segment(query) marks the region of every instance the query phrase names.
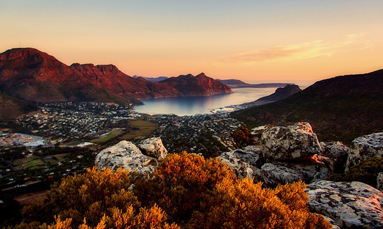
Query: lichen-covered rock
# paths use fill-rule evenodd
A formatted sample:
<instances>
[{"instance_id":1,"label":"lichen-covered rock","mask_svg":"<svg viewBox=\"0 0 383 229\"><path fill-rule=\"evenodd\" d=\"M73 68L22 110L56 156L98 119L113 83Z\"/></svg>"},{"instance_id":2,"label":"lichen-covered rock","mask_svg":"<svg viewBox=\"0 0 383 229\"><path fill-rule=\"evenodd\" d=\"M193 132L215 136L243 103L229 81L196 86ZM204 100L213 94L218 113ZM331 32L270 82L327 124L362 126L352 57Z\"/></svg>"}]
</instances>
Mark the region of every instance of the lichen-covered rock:
<instances>
[{"instance_id":1,"label":"lichen-covered rock","mask_svg":"<svg viewBox=\"0 0 383 229\"><path fill-rule=\"evenodd\" d=\"M273 162L275 163L266 163L259 169L255 171L254 172L254 181L257 182L261 181L267 187L275 187L279 184L291 183L292 182L301 180L305 180L304 176L302 173L277 162Z\"/></svg>"},{"instance_id":2,"label":"lichen-covered rock","mask_svg":"<svg viewBox=\"0 0 383 229\"><path fill-rule=\"evenodd\" d=\"M377 189L381 191L383 191L383 172L380 172L377 177Z\"/></svg>"},{"instance_id":3,"label":"lichen-covered rock","mask_svg":"<svg viewBox=\"0 0 383 229\"><path fill-rule=\"evenodd\" d=\"M383 201L383 193L380 191L366 184L359 182L336 182L320 180L308 185L306 190L308 193L310 210L319 214L332 218L339 227L344 228L383 228L383 213L382 209Z\"/></svg>"},{"instance_id":4,"label":"lichen-covered rock","mask_svg":"<svg viewBox=\"0 0 383 229\"><path fill-rule=\"evenodd\" d=\"M338 141L336 142L329 142L327 143L321 142L322 152L318 155L324 156L330 158L330 162L331 168L333 173L343 173L345 170L347 162L348 155L350 154L351 149L343 144L343 143Z\"/></svg>"},{"instance_id":5,"label":"lichen-covered rock","mask_svg":"<svg viewBox=\"0 0 383 229\"><path fill-rule=\"evenodd\" d=\"M276 162L266 163L259 169L254 169L254 180L257 182L262 181L266 187L275 187L279 184L284 184L293 182L301 180L307 183L317 180L323 179L331 174L331 170L327 165L320 163L310 163L301 161L299 162Z\"/></svg>"},{"instance_id":6,"label":"lichen-covered rock","mask_svg":"<svg viewBox=\"0 0 383 229\"><path fill-rule=\"evenodd\" d=\"M166 158L168 152L166 148L164 146L162 142L161 138L157 137L152 137L154 138L150 138L146 139L143 141L138 145L142 152L143 153L148 156L156 158L160 160Z\"/></svg>"},{"instance_id":7,"label":"lichen-covered rock","mask_svg":"<svg viewBox=\"0 0 383 229\"><path fill-rule=\"evenodd\" d=\"M252 179L253 177L253 173L254 167L256 167L261 159L259 149L256 147L252 147L250 148L248 147L243 150L239 149L229 152L222 153L219 157L223 163L224 163L228 165L230 169L235 170L236 173L238 178L242 179L243 178L247 178Z\"/></svg>"},{"instance_id":8,"label":"lichen-covered rock","mask_svg":"<svg viewBox=\"0 0 383 229\"><path fill-rule=\"evenodd\" d=\"M331 229L339 229L341 228L337 225L336 225L334 220L333 219L326 216L322 215L331 225Z\"/></svg>"},{"instance_id":9,"label":"lichen-covered rock","mask_svg":"<svg viewBox=\"0 0 383 229\"><path fill-rule=\"evenodd\" d=\"M144 174L148 174L153 173L156 168L158 163L156 159L142 154L142 152L138 149L136 145L128 141L122 141L117 144L113 146L107 148L103 150L96 156L95 160L95 164L98 169L101 170L104 168L109 168L113 170L116 170L121 167L123 169L138 172Z\"/></svg>"},{"instance_id":10,"label":"lichen-covered rock","mask_svg":"<svg viewBox=\"0 0 383 229\"><path fill-rule=\"evenodd\" d=\"M379 132L381 133L375 133L356 138L352 142L352 147L351 145L352 150L349 156L347 161L347 165L346 169L348 169L352 166L364 160L366 160L375 156L382 157L383 155L383 132Z\"/></svg>"},{"instance_id":11,"label":"lichen-covered rock","mask_svg":"<svg viewBox=\"0 0 383 229\"><path fill-rule=\"evenodd\" d=\"M297 159L295 158L306 157L322 152L321 146L315 133L314 133L310 124L306 122L301 122L294 125L286 127L282 126L267 128L263 132L260 140L261 144L264 148L263 152L263 156L267 161L284 160Z\"/></svg>"}]
</instances>

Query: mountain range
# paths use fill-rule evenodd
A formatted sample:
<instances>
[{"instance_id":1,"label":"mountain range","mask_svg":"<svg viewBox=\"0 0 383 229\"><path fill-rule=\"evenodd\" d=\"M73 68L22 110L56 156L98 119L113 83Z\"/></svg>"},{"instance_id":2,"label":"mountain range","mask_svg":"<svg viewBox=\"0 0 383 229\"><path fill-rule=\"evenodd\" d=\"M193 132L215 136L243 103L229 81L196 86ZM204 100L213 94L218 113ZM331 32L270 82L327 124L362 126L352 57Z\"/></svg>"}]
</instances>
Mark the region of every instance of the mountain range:
<instances>
[{"instance_id":1,"label":"mountain range","mask_svg":"<svg viewBox=\"0 0 383 229\"><path fill-rule=\"evenodd\" d=\"M310 123L322 141L339 140L348 143L355 138L367 134L383 131L383 69L365 74L340 76L316 82L316 83L306 89L278 102L250 108L236 112L233 117L245 122L250 127L269 124L274 125L279 125L292 123L300 121L306 121Z\"/></svg>"},{"instance_id":2,"label":"mountain range","mask_svg":"<svg viewBox=\"0 0 383 229\"><path fill-rule=\"evenodd\" d=\"M182 75L178 77L173 77L160 82L151 82L143 78L134 78L122 72L114 65L73 64L69 66L61 62L52 56L33 48L15 48L0 54L0 92L9 96L28 101L41 102L70 101L92 101L115 102L122 103L139 99L165 97L192 96L206 96L216 94L232 93L231 89L227 86L209 77L202 73L196 76L190 75Z\"/></svg>"},{"instance_id":3,"label":"mountain range","mask_svg":"<svg viewBox=\"0 0 383 229\"><path fill-rule=\"evenodd\" d=\"M25 113L27 113L33 111L38 110L38 108L34 103L14 98L6 95L2 93L0 93L0 120L6 120L13 119Z\"/></svg>"}]
</instances>

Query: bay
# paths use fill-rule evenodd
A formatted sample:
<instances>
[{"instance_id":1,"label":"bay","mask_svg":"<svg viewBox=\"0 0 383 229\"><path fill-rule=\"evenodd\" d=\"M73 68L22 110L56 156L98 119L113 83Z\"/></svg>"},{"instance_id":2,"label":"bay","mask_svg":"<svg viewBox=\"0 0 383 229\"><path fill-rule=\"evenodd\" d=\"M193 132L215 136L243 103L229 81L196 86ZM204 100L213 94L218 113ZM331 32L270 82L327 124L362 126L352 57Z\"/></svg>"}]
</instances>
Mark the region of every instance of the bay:
<instances>
[{"instance_id":1,"label":"bay","mask_svg":"<svg viewBox=\"0 0 383 229\"><path fill-rule=\"evenodd\" d=\"M237 105L249 102L254 101L260 98L271 94L275 92L276 88L240 88L236 89L232 89L234 93L229 94L206 96L208 97L187 97L165 98L147 99L142 101L144 105L134 107L136 111L140 113L155 114L173 114L181 116L185 115L206 114L211 113L211 111L215 109L233 105Z\"/></svg>"}]
</instances>

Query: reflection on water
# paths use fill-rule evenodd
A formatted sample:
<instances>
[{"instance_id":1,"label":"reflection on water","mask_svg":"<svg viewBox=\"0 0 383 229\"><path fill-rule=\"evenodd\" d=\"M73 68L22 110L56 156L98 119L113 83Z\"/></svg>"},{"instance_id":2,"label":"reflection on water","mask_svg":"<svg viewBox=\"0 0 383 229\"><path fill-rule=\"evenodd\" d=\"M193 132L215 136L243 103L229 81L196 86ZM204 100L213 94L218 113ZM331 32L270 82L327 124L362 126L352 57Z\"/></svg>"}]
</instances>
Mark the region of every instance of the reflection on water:
<instances>
[{"instance_id":1,"label":"reflection on water","mask_svg":"<svg viewBox=\"0 0 383 229\"><path fill-rule=\"evenodd\" d=\"M272 94L277 88L242 88L238 89L233 89L234 93L230 94L207 96L209 97L190 97L168 98L148 99L141 101L145 104L134 109L138 112L152 114L167 114L186 115L203 114L210 113L210 110L218 108L227 106L240 104L253 101L264 96Z\"/></svg>"}]
</instances>

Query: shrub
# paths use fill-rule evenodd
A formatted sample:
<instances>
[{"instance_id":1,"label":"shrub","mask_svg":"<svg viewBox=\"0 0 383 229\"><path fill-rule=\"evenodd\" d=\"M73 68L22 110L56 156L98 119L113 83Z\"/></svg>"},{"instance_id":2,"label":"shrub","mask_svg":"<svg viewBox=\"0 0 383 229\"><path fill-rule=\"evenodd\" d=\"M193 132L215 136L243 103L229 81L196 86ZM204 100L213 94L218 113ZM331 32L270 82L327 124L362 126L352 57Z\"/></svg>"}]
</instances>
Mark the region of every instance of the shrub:
<instances>
[{"instance_id":1,"label":"shrub","mask_svg":"<svg viewBox=\"0 0 383 229\"><path fill-rule=\"evenodd\" d=\"M255 145L256 143L254 139L254 137L246 126L240 126L237 130L232 133L231 134L235 143L238 148L240 148L244 147L248 145Z\"/></svg>"},{"instance_id":2,"label":"shrub","mask_svg":"<svg viewBox=\"0 0 383 229\"><path fill-rule=\"evenodd\" d=\"M216 189L211 197L206 204L206 212L194 212L193 217L188 224L188 228L270 228L331 228L330 224L321 216L309 212L307 206L308 197L304 190L305 184L300 182L278 186L275 190L262 188L262 183L254 184L252 180L246 179L241 180L237 180L234 185L226 180L218 184Z\"/></svg>"},{"instance_id":3,"label":"shrub","mask_svg":"<svg viewBox=\"0 0 383 229\"><path fill-rule=\"evenodd\" d=\"M235 176L233 172L227 169L227 165L222 163L217 159L204 159L203 156L188 154L184 151L181 155L173 154L161 162L155 173L153 178L149 180L143 179L135 183L134 191L140 201L146 206L150 206L156 203L176 222L181 222L190 219L191 215L194 210L199 210L205 199L215 187L215 185L225 178L234 182Z\"/></svg>"},{"instance_id":4,"label":"shrub","mask_svg":"<svg viewBox=\"0 0 383 229\"><path fill-rule=\"evenodd\" d=\"M36 204L30 206L23 209L23 215L26 222L37 221L48 223L53 222L55 216L60 215L62 219L72 218L72 225L78 226L83 222L83 218L86 217L88 223L93 226L97 224L106 212L115 207L121 209L125 209L131 206L137 207L140 205L135 196L130 192L126 191L130 185L130 181L128 171L120 170L114 173L109 168L101 172L95 168L87 169L86 173L79 175L70 176L62 180L61 184L56 183L51 188L45 200Z\"/></svg>"},{"instance_id":5,"label":"shrub","mask_svg":"<svg viewBox=\"0 0 383 229\"><path fill-rule=\"evenodd\" d=\"M374 187L378 186L377 185L377 177L379 173L379 172L383 172L383 158L381 157L375 157L368 159L357 164L353 166L347 171L343 174L334 174L330 175L327 179L329 180L336 181L359 181L370 185Z\"/></svg>"},{"instance_id":6,"label":"shrub","mask_svg":"<svg viewBox=\"0 0 383 229\"><path fill-rule=\"evenodd\" d=\"M263 189L261 183L254 184L252 180L247 179L241 180L237 179L231 170L217 159L206 159L201 156L184 153L180 155L174 154L169 156L160 163L152 178L142 177L138 174L130 174L126 171L120 170L113 172L108 169L101 172L94 169L88 169L87 173L66 178L59 184L54 185L43 202L24 208L24 222L16 226L17 229L32 228L49 229L72 228L88 229L125 228L156 228L178 229L177 223L187 228L330 228L330 224L321 216L309 212L307 207L308 197L304 190L305 184L300 182L278 186L276 189ZM126 190L134 183L134 194Z\"/></svg>"}]
</instances>

